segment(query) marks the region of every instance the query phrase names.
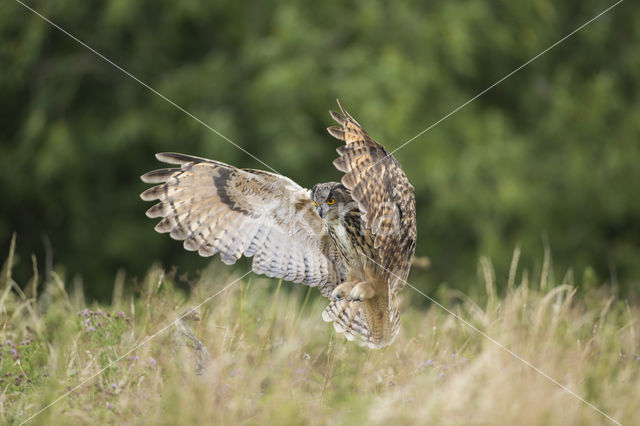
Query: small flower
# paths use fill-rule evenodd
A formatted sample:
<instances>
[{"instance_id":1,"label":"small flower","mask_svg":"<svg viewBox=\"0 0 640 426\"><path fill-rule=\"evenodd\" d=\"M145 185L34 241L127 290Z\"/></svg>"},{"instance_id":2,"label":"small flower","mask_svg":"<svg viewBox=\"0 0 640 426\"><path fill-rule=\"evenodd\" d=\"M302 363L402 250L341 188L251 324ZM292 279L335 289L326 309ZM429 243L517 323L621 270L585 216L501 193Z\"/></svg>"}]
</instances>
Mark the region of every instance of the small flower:
<instances>
[{"instance_id":1,"label":"small flower","mask_svg":"<svg viewBox=\"0 0 640 426\"><path fill-rule=\"evenodd\" d=\"M17 352L15 348L12 348L10 352L11 352L11 354L15 356L16 354L17 356Z\"/></svg>"},{"instance_id":2,"label":"small flower","mask_svg":"<svg viewBox=\"0 0 640 426\"><path fill-rule=\"evenodd\" d=\"M91 325L88 329L89 332L91 332L95 331L95 328L92 326Z\"/></svg>"},{"instance_id":3,"label":"small flower","mask_svg":"<svg viewBox=\"0 0 640 426\"><path fill-rule=\"evenodd\" d=\"M156 362L155 358L151 357L149 361L152 365L156 365L157 362Z\"/></svg>"},{"instance_id":4,"label":"small flower","mask_svg":"<svg viewBox=\"0 0 640 426\"><path fill-rule=\"evenodd\" d=\"M110 410L114 409L113 408L113 404L111 402L107 402L106 404L106 408Z\"/></svg>"},{"instance_id":5,"label":"small flower","mask_svg":"<svg viewBox=\"0 0 640 426\"><path fill-rule=\"evenodd\" d=\"M13 346L13 342L9 339L7 339L5 343L10 346Z\"/></svg>"},{"instance_id":6,"label":"small flower","mask_svg":"<svg viewBox=\"0 0 640 426\"><path fill-rule=\"evenodd\" d=\"M85 325L90 326L91 323L89 319L86 319L85 321Z\"/></svg>"},{"instance_id":7,"label":"small flower","mask_svg":"<svg viewBox=\"0 0 640 426\"><path fill-rule=\"evenodd\" d=\"M102 327L102 323L100 322L98 322L97 325L97 327Z\"/></svg>"},{"instance_id":8,"label":"small flower","mask_svg":"<svg viewBox=\"0 0 640 426\"><path fill-rule=\"evenodd\" d=\"M118 386L114 383L111 384L112 389L116 389L117 387Z\"/></svg>"},{"instance_id":9,"label":"small flower","mask_svg":"<svg viewBox=\"0 0 640 426\"><path fill-rule=\"evenodd\" d=\"M135 362L135 361L139 360L139 356L136 355L132 355L130 359Z\"/></svg>"}]
</instances>

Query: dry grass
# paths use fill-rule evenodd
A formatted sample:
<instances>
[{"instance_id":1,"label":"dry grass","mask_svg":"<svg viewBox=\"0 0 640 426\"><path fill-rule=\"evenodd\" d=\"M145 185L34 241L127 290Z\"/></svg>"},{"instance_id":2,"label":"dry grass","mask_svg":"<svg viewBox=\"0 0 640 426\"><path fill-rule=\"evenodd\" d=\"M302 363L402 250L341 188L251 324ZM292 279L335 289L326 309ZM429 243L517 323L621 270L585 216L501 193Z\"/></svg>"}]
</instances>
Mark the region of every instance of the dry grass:
<instances>
[{"instance_id":1,"label":"dry grass","mask_svg":"<svg viewBox=\"0 0 640 426\"><path fill-rule=\"evenodd\" d=\"M305 304L306 288L285 283L276 292L277 281L252 277L241 281L203 306L198 315L187 322L208 350L210 359L201 375L195 373L196 358L207 361L206 353L194 350L193 342L172 326L31 420L30 424L237 424L343 424L359 422L413 424L607 424L607 418L522 363L436 306L422 311L405 301L402 332L394 346L373 352L347 342L319 317L326 301L313 297ZM0 422L20 423L65 392L94 375L113 360L233 279L228 269L215 264L203 273L190 296L175 289L175 280L154 267L136 295L123 295L120 277L112 306L85 306L80 292L69 292L55 274L40 286L42 293L36 298L33 281L22 294L12 280L9 258L1 275ZM640 310L604 289L578 292L568 283L552 286L548 274L542 273L542 284L530 285L525 279L516 285L514 271L506 297L497 297L490 264L482 262L488 299L481 307L465 296L452 293L441 301L465 319L622 423L640 425L640 344L636 330ZM414 295L406 288L405 297Z\"/></svg>"}]
</instances>

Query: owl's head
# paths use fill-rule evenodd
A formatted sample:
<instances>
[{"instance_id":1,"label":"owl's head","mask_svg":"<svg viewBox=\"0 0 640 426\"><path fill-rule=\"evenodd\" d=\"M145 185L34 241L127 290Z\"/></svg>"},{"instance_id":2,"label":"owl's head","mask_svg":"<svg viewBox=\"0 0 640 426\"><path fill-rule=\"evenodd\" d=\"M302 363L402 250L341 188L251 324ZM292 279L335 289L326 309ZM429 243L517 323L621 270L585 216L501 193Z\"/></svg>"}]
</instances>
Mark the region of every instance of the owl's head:
<instances>
[{"instance_id":1,"label":"owl's head","mask_svg":"<svg viewBox=\"0 0 640 426\"><path fill-rule=\"evenodd\" d=\"M343 184L336 182L329 182L317 184L311 189L311 197L317 212L322 219L326 221L331 221L339 219L347 212L352 209L355 205L353 201L349 190Z\"/></svg>"}]
</instances>

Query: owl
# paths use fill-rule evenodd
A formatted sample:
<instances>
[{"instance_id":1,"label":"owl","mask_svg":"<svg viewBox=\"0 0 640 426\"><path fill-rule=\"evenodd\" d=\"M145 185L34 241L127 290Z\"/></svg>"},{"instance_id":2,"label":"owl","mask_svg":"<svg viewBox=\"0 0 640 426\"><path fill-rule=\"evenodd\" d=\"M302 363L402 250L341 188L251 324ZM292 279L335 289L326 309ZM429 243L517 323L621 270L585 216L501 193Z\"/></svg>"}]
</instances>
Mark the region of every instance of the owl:
<instances>
[{"instance_id":1,"label":"owl","mask_svg":"<svg viewBox=\"0 0 640 426\"><path fill-rule=\"evenodd\" d=\"M155 156L162 162L179 166L152 171L140 177L144 182L158 185L144 191L140 197L146 201L159 200L145 214L151 218L162 218L154 229L182 241L185 249L207 257L218 254L224 263L233 265L241 256L252 257L252 270L256 273L318 288L321 294L331 300L321 315L325 321L332 322L336 331L371 348L380 348L392 343L399 331L398 293L404 286L415 250L416 228L414 190L397 160L363 130L337 101L341 112L329 112L339 125L327 128L330 134L345 143L337 148L339 156L332 164L343 174L340 182L319 183L308 191L287 177L261 170L241 169L217 161L176 153L160 153Z\"/></svg>"}]
</instances>

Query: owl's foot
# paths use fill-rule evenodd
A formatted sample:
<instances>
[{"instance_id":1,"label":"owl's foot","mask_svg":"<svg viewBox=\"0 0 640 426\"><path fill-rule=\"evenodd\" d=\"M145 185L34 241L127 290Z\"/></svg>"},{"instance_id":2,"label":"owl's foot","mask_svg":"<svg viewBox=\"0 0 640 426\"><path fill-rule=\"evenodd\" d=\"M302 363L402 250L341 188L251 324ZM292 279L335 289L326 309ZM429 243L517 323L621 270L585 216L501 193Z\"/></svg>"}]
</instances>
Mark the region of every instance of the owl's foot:
<instances>
[{"instance_id":1,"label":"owl's foot","mask_svg":"<svg viewBox=\"0 0 640 426\"><path fill-rule=\"evenodd\" d=\"M375 295L375 290L374 286L371 282L365 281L366 282L361 282L354 286L349 293L349 297L351 300L360 301L367 299L373 298Z\"/></svg>"},{"instance_id":2,"label":"owl's foot","mask_svg":"<svg viewBox=\"0 0 640 426\"><path fill-rule=\"evenodd\" d=\"M346 281L339 285L332 291L331 296L332 300L340 300L346 298L348 298L350 293L352 289L356 284L356 282L350 281Z\"/></svg>"}]
</instances>

